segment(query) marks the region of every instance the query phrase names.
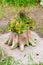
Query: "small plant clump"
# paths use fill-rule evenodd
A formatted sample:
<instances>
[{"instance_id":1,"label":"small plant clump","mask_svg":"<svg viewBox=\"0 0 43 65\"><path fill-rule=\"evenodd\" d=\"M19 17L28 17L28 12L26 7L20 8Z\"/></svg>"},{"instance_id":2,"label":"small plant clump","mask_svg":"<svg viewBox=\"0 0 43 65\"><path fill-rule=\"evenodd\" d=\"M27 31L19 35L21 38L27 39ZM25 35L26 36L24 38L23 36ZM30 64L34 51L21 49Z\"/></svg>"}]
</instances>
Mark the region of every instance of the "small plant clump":
<instances>
[{"instance_id":1,"label":"small plant clump","mask_svg":"<svg viewBox=\"0 0 43 65\"><path fill-rule=\"evenodd\" d=\"M12 45L11 49L12 48L16 48L19 44L21 50L24 50L24 46L27 45L28 47L29 43L34 46L35 46L35 44L30 31L30 28L33 28L34 24L34 20L33 19L28 17L23 13L19 13L15 18L11 19L12 20L8 23L7 30L8 31L12 31L10 34L8 42L7 40L8 45ZM16 32L16 36L15 34ZM13 32L13 33L12 34L12 32Z\"/></svg>"},{"instance_id":2,"label":"small plant clump","mask_svg":"<svg viewBox=\"0 0 43 65\"><path fill-rule=\"evenodd\" d=\"M34 23L35 23L33 19L31 17L27 17L25 14L21 13L15 18L11 19L11 20L8 24L8 30L18 33L21 33L19 34L23 33L29 29L33 28L31 29L33 29L34 27Z\"/></svg>"}]
</instances>

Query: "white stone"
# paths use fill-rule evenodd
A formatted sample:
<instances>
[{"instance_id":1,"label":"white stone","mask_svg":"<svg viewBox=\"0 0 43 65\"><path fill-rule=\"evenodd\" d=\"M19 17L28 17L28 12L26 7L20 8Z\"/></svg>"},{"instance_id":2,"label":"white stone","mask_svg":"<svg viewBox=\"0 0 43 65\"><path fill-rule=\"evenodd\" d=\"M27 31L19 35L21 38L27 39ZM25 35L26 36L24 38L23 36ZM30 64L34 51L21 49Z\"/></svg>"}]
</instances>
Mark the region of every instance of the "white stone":
<instances>
[{"instance_id":1,"label":"white stone","mask_svg":"<svg viewBox=\"0 0 43 65\"><path fill-rule=\"evenodd\" d=\"M20 50L23 51L24 49L24 45L22 43L20 46Z\"/></svg>"},{"instance_id":2,"label":"white stone","mask_svg":"<svg viewBox=\"0 0 43 65\"><path fill-rule=\"evenodd\" d=\"M41 0L40 5L43 5L43 0Z\"/></svg>"}]
</instances>

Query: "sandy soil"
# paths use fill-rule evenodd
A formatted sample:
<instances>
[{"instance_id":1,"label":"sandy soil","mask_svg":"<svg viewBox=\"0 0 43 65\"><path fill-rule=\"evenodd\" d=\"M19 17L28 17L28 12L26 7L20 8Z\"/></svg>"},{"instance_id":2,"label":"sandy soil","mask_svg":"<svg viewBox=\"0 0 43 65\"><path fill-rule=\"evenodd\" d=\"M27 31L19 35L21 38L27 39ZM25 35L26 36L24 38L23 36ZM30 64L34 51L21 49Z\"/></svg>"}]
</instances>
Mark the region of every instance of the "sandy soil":
<instances>
[{"instance_id":1,"label":"sandy soil","mask_svg":"<svg viewBox=\"0 0 43 65\"><path fill-rule=\"evenodd\" d=\"M4 51L6 55L14 57L16 60L21 59L24 64L27 64L28 62L28 56L31 55L32 56L34 61L37 63L38 63L40 62L38 61L43 62L43 39L38 36L37 33L36 33L32 31L33 32L31 32L33 36L37 39L36 41L36 45L37 46L33 47L29 45L27 48L26 46L23 52L21 52L19 48L13 49L12 51L11 46L6 45L5 42L6 42L8 38L10 33L0 34L0 46Z\"/></svg>"}]
</instances>

